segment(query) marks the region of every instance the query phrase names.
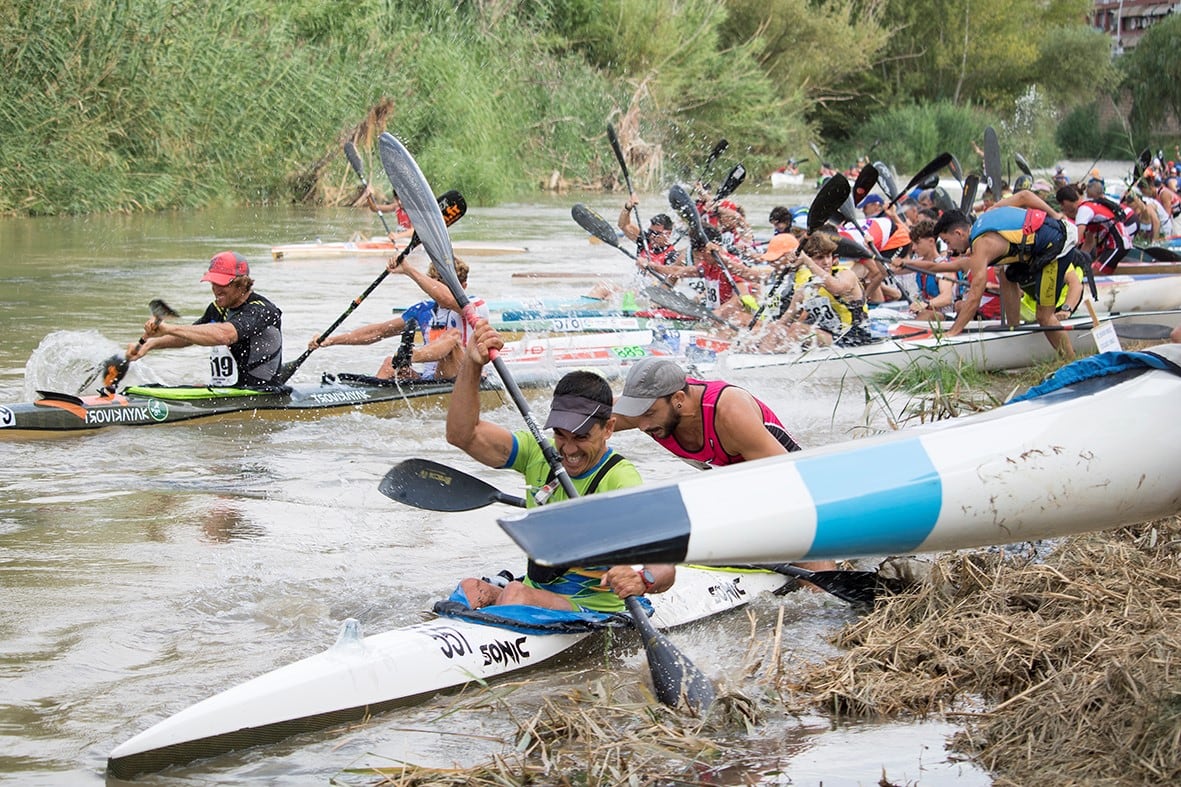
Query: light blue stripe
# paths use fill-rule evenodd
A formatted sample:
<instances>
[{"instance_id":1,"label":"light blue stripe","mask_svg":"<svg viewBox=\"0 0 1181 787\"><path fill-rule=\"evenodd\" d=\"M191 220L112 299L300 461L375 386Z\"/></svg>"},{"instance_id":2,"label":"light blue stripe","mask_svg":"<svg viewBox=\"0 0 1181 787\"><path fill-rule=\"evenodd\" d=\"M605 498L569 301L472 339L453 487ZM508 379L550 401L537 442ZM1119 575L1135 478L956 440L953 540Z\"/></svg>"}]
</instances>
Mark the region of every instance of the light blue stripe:
<instances>
[{"instance_id":1,"label":"light blue stripe","mask_svg":"<svg viewBox=\"0 0 1181 787\"><path fill-rule=\"evenodd\" d=\"M815 503L818 518L816 535L807 557L834 557L883 553L894 554L914 551L932 531L938 518L942 501L941 479L918 438L870 447L853 452L798 461L797 467Z\"/></svg>"}]
</instances>

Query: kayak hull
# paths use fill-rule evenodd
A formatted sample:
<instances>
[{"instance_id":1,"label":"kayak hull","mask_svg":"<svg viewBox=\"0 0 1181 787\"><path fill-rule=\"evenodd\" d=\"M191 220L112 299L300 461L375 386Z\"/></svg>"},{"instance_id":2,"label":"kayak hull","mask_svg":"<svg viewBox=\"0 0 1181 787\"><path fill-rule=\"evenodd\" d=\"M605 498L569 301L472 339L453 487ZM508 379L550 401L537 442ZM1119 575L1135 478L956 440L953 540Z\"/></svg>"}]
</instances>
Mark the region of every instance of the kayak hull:
<instances>
[{"instance_id":1,"label":"kayak hull","mask_svg":"<svg viewBox=\"0 0 1181 787\"><path fill-rule=\"evenodd\" d=\"M291 260L372 257L386 258L398 255L405 247L405 243L396 246L386 239L377 238L368 240L333 242L320 241L280 245L270 248L273 260ZM527 253L528 248L501 244L457 241L453 243L455 253L459 255L482 256L495 256Z\"/></svg>"},{"instance_id":2,"label":"kayak hull","mask_svg":"<svg viewBox=\"0 0 1181 787\"><path fill-rule=\"evenodd\" d=\"M543 563L691 561L705 563L775 562L947 550L1026 541L1115 527L1181 512L1181 488L1175 471L1181 460L1181 442L1148 434L1175 420L1181 380L1176 368L1122 373L1091 379L1034 399L1008 404L989 412L703 473L681 482L594 496L499 520L502 526L533 559ZM558 540L553 538L554 519L560 519L564 535L590 530L592 537ZM1164 345L1156 351L1176 364L1181 358L1181 345Z\"/></svg>"},{"instance_id":3,"label":"kayak hull","mask_svg":"<svg viewBox=\"0 0 1181 787\"><path fill-rule=\"evenodd\" d=\"M42 437L82 433L111 426L156 426L194 421L249 420L253 419L306 420L359 409L377 415L392 415L405 410L412 403L416 406L441 405L448 400L452 387L451 382L411 381L396 384L384 383L363 375L325 375L318 384L291 385L286 392L264 392L244 394L239 389L144 387L131 388L113 395L79 396L42 390L40 398L32 402L0 406L0 438ZM485 393L489 406L501 401L500 389L489 384Z\"/></svg>"},{"instance_id":4,"label":"kayak hull","mask_svg":"<svg viewBox=\"0 0 1181 787\"><path fill-rule=\"evenodd\" d=\"M107 768L120 779L245 747L278 741L291 735L354 720L420 700L439 691L532 668L568 651L586 640L598 641L602 632L528 634L464 620L440 618L364 638L356 621L347 621L337 642L328 650L263 675L192 706L133 737L112 751ZM788 578L768 572L720 571L680 567L674 588L653 598L653 624L663 628L688 623L744 605L760 593L784 588Z\"/></svg>"},{"instance_id":5,"label":"kayak hull","mask_svg":"<svg viewBox=\"0 0 1181 787\"><path fill-rule=\"evenodd\" d=\"M756 354L730 352L728 343L708 338L697 338L685 352L688 360L701 375L724 378L730 372L765 370L778 378L832 380L866 377L915 365L960 364L990 371L1021 368L1056 359L1056 352L1041 330L1000 330L997 323L971 325L957 337L932 335L928 324L904 322L892 330L893 338L857 347L819 347L790 353ZM1117 327L1147 325L1175 328L1181 323L1181 310L1170 309L1162 311L1139 311L1101 317L1101 324L1109 323ZM1065 322L1067 335L1076 354L1094 353L1097 349L1089 318L1074 318Z\"/></svg>"}]
</instances>

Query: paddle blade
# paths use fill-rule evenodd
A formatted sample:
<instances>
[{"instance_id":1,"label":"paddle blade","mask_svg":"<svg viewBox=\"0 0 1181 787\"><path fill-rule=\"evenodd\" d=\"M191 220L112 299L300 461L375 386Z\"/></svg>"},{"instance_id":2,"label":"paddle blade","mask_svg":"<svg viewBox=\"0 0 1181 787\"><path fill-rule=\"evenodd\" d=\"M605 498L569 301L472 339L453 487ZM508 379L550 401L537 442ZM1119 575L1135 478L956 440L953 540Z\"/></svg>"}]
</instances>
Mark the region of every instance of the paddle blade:
<instances>
[{"instance_id":1,"label":"paddle blade","mask_svg":"<svg viewBox=\"0 0 1181 787\"><path fill-rule=\"evenodd\" d=\"M102 382L102 392L109 393L114 393L119 383L128 371L129 365L128 359L123 354L116 354L104 361L100 368L100 378Z\"/></svg>"},{"instance_id":2,"label":"paddle blade","mask_svg":"<svg viewBox=\"0 0 1181 787\"><path fill-rule=\"evenodd\" d=\"M669 198L670 206L687 222L691 243L694 249L702 249L707 242L701 217L695 202L680 184L676 184L669 189Z\"/></svg>"},{"instance_id":3,"label":"paddle blade","mask_svg":"<svg viewBox=\"0 0 1181 787\"><path fill-rule=\"evenodd\" d=\"M615 156L620 167L629 194L633 193L629 172L623 152L615 128L610 122L607 126L607 135Z\"/></svg>"},{"instance_id":4,"label":"paddle blade","mask_svg":"<svg viewBox=\"0 0 1181 787\"><path fill-rule=\"evenodd\" d=\"M642 639L657 699L668 707L675 707L683 701L688 708L699 715L707 711L717 695L711 681L660 632L653 625L636 597L628 597L625 602Z\"/></svg>"},{"instance_id":5,"label":"paddle blade","mask_svg":"<svg viewBox=\"0 0 1181 787\"><path fill-rule=\"evenodd\" d=\"M988 126L984 131L984 176L985 192L994 201L999 201L1002 197L1001 174L1001 163L999 143L994 127Z\"/></svg>"},{"instance_id":6,"label":"paddle blade","mask_svg":"<svg viewBox=\"0 0 1181 787\"><path fill-rule=\"evenodd\" d=\"M698 180L702 180L715 162L725 151L728 147L729 143L724 137L717 142L707 158L705 164L703 165L702 172Z\"/></svg>"},{"instance_id":7,"label":"paddle blade","mask_svg":"<svg viewBox=\"0 0 1181 787\"><path fill-rule=\"evenodd\" d=\"M351 167L363 183L367 185L363 163L353 142L351 140L345 142L343 148L347 159Z\"/></svg>"},{"instance_id":8,"label":"paddle blade","mask_svg":"<svg viewBox=\"0 0 1181 787\"><path fill-rule=\"evenodd\" d=\"M975 203L976 196L979 185L979 177L974 173L970 173L964 181L960 205L960 211L966 215L971 215L972 209Z\"/></svg>"},{"instance_id":9,"label":"paddle blade","mask_svg":"<svg viewBox=\"0 0 1181 787\"><path fill-rule=\"evenodd\" d=\"M962 184L964 181L964 174L959 161L952 153L948 167L950 172L957 181Z\"/></svg>"},{"instance_id":10,"label":"paddle blade","mask_svg":"<svg viewBox=\"0 0 1181 787\"><path fill-rule=\"evenodd\" d=\"M1124 339L1141 341L1164 340L1171 336L1172 328L1162 324L1135 324L1125 325L1115 322L1114 329L1117 336Z\"/></svg>"},{"instance_id":11,"label":"paddle blade","mask_svg":"<svg viewBox=\"0 0 1181 787\"><path fill-rule=\"evenodd\" d=\"M852 259L866 259L870 258L879 260L883 259L878 251L870 249L852 239L841 236L836 238L837 244L836 252L839 258Z\"/></svg>"},{"instance_id":12,"label":"paddle blade","mask_svg":"<svg viewBox=\"0 0 1181 787\"><path fill-rule=\"evenodd\" d=\"M861 169L852 187L852 199L855 205L860 206L861 203L879 181L880 174L876 167L872 166L866 166Z\"/></svg>"},{"instance_id":13,"label":"paddle blade","mask_svg":"<svg viewBox=\"0 0 1181 787\"><path fill-rule=\"evenodd\" d=\"M152 315L157 321L162 321L165 319L175 319L181 316L161 299L154 299L149 302L149 308Z\"/></svg>"},{"instance_id":14,"label":"paddle blade","mask_svg":"<svg viewBox=\"0 0 1181 787\"><path fill-rule=\"evenodd\" d=\"M809 232L815 231L827 223L830 218L837 214L845 200L849 198L852 189L846 177L839 173L832 176L822 185L809 208L807 226Z\"/></svg>"},{"instance_id":15,"label":"paddle blade","mask_svg":"<svg viewBox=\"0 0 1181 787\"><path fill-rule=\"evenodd\" d=\"M571 215L577 224L590 234L608 245L619 246L619 240L615 231L602 217L580 202L571 207Z\"/></svg>"},{"instance_id":16,"label":"paddle blade","mask_svg":"<svg viewBox=\"0 0 1181 787\"><path fill-rule=\"evenodd\" d=\"M898 190L895 176L891 168L885 163L881 161L874 161L873 168L879 172L879 183L885 192L888 199L893 200L898 196Z\"/></svg>"},{"instance_id":17,"label":"paddle blade","mask_svg":"<svg viewBox=\"0 0 1181 787\"><path fill-rule=\"evenodd\" d=\"M901 197L915 187L932 188L938 184L938 171L949 165L953 156L947 152L942 152L916 173L902 190L891 201L888 207L893 206Z\"/></svg>"},{"instance_id":18,"label":"paddle blade","mask_svg":"<svg viewBox=\"0 0 1181 787\"><path fill-rule=\"evenodd\" d=\"M1134 173L1133 182L1139 180L1144 171L1151 165L1152 159L1151 149L1145 148L1139 153L1134 169Z\"/></svg>"},{"instance_id":19,"label":"paddle blade","mask_svg":"<svg viewBox=\"0 0 1181 787\"><path fill-rule=\"evenodd\" d=\"M1019 153L1014 153L1014 159L1019 169L1026 175L1032 177L1033 174L1029 165L1025 158Z\"/></svg>"},{"instance_id":20,"label":"paddle blade","mask_svg":"<svg viewBox=\"0 0 1181 787\"><path fill-rule=\"evenodd\" d=\"M720 201L736 191L739 186L743 183L746 176L746 171L742 164L737 164L732 169L724 181L715 194L714 198L714 202Z\"/></svg>"},{"instance_id":21,"label":"paddle blade","mask_svg":"<svg viewBox=\"0 0 1181 787\"><path fill-rule=\"evenodd\" d=\"M806 581L844 601L860 611L872 609L878 593L883 586L877 572L852 570L844 571L838 570L812 571L787 563L759 566L761 567Z\"/></svg>"},{"instance_id":22,"label":"paddle blade","mask_svg":"<svg viewBox=\"0 0 1181 787\"><path fill-rule=\"evenodd\" d=\"M500 494L495 488L478 479L427 459L412 458L395 465L385 475L379 485L379 491L388 498L410 506L431 511L452 512L466 511L483 507L497 501Z\"/></svg>"}]
</instances>

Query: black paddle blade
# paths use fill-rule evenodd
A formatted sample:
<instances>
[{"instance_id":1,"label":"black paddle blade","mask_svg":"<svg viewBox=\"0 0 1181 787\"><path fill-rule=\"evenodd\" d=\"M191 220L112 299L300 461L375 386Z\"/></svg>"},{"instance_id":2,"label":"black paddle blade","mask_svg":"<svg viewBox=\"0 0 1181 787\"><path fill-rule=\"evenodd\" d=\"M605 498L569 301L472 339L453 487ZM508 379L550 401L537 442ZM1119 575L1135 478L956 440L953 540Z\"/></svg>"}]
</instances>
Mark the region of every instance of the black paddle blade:
<instances>
[{"instance_id":1,"label":"black paddle blade","mask_svg":"<svg viewBox=\"0 0 1181 787\"><path fill-rule=\"evenodd\" d=\"M351 167L363 183L367 185L365 176L363 163L353 142L351 140L344 143L343 149L347 159Z\"/></svg>"},{"instance_id":2,"label":"black paddle blade","mask_svg":"<svg viewBox=\"0 0 1181 787\"><path fill-rule=\"evenodd\" d=\"M739 186L743 183L746 176L746 171L741 163L734 166L723 183L716 192L714 198L714 202L720 201L736 191Z\"/></svg>"},{"instance_id":3,"label":"black paddle blade","mask_svg":"<svg viewBox=\"0 0 1181 787\"><path fill-rule=\"evenodd\" d=\"M1001 163L999 143L994 127L989 126L984 129L984 173L985 193L989 195L993 201L998 201L1002 198L1001 175Z\"/></svg>"},{"instance_id":4,"label":"black paddle blade","mask_svg":"<svg viewBox=\"0 0 1181 787\"><path fill-rule=\"evenodd\" d=\"M599 215L580 202L571 207L571 215L577 224L590 234L605 243L614 246L619 246L619 239L613 228Z\"/></svg>"},{"instance_id":5,"label":"black paddle blade","mask_svg":"<svg viewBox=\"0 0 1181 787\"><path fill-rule=\"evenodd\" d=\"M957 181L961 184L964 182L964 174L959 161L952 153L951 155L951 159L948 165L949 170Z\"/></svg>"},{"instance_id":6,"label":"black paddle blade","mask_svg":"<svg viewBox=\"0 0 1181 787\"><path fill-rule=\"evenodd\" d=\"M379 484L379 491L388 498L421 509L444 512L455 512L471 510L489 505L499 499L500 493L492 486L474 477L454 470L444 465L424 459L412 458L397 464L388 471Z\"/></svg>"},{"instance_id":7,"label":"black paddle blade","mask_svg":"<svg viewBox=\"0 0 1181 787\"><path fill-rule=\"evenodd\" d=\"M701 217L695 202L685 189L680 184L676 184L669 189L669 198L670 206L687 222L691 243L694 249L703 249L707 242Z\"/></svg>"},{"instance_id":8,"label":"black paddle blade","mask_svg":"<svg viewBox=\"0 0 1181 787\"><path fill-rule=\"evenodd\" d=\"M1162 340L1171 337L1172 328L1162 324L1138 324L1124 325L1116 322L1114 330L1117 336L1124 339L1142 341Z\"/></svg>"},{"instance_id":9,"label":"black paddle blade","mask_svg":"<svg viewBox=\"0 0 1181 787\"><path fill-rule=\"evenodd\" d=\"M102 392L109 393L114 393L118 384L129 370L129 360L121 354L116 354L105 360L100 368L102 387Z\"/></svg>"},{"instance_id":10,"label":"black paddle blade","mask_svg":"<svg viewBox=\"0 0 1181 787\"><path fill-rule=\"evenodd\" d=\"M965 215L970 215L975 202L977 192L979 185L979 178L975 173L971 173L966 178L963 185L963 190L960 203L960 211Z\"/></svg>"},{"instance_id":11,"label":"black paddle blade","mask_svg":"<svg viewBox=\"0 0 1181 787\"><path fill-rule=\"evenodd\" d=\"M807 222L807 228L809 232L815 231L827 223L830 218L837 214L845 201L851 195L851 187L846 177L839 173L832 176L823 184L814 198L809 210Z\"/></svg>"},{"instance_id":12,"label":"black paddle blade","mask_svg":"<svg viewBox=\"0 0 1181 787\"><path fill-rule=\"evenodd\" d=\"M1181 253L1169 248L1153 246L1144 249L1145 253L1154 260L1168 262L1181 262Z\"/></svg>"},{"instance_id":13,"label":"black paddle blade","mask_svg":"<svg viewBox=\"0 0 1181 787\"><path fill-rule=\"evenodd\" d=\"M864 199L878 182L880 175L878 169L874 166L866 166L861 169L852 187L852 199L855 205L859 206Z\"/></svg>"},{"instance_id":14,"label":"black paddle blade","mask_svg":"<svg viewBox=\"0 0 1181 787\"><path fill-rule=\"evenodd\" d=\"M1133 182L1138 181L1145 170L1151 165L1152 159L1151 149L1145 148L1140 153L1137 158L1136 164L1134 167L1134 175Z\"/></svg>"},{"instance_id":15,"label":"black paddle blade","mask_svg":"<svg viewBox=\"0 0 1181 787\"><path fill-rule=\"evenodd\" d=\"M898 196L898 190L895 176L890 167L882 161L874 161L873 168L879 172L879 183L885 192L888 199L893 200Z\"/></svg>"},{"instance_id":16,"label":"black paddle blade","mask_svg":"<svg viewBox=\"0 0 1181 787\"><path fill-rule=\"evenodd\" d=\"M683 701L690 710L700 715L709 709L717 696L712 682L660 632L653 626L636 597L628 597L625 602L642 639L657 699L668 707L675 707Z\"/></svg>"},{"instance_id":17,"label":"black paddle blade","mask_svg":"<svg viewBox=\"0 0 1181 787\"><path fill-rule=\"evenodd\" d=\"M1032 178L1033 174L1029 165L1025 158L1019 153L1014 153L1014 160L1020 170L1026 175Z\"/></svg>"},{"instance_id":18,"label":"black paddle blade","mask_svg":"<svg viewBox=\"0 0 1181 787\"><path fill-rule=\"evenodd\" d=\"M876 572L851 570L847 571L836 570L812 571L787 563L761 566L761 567L806 581L848 603L860 612L872 609L878 593L884 586Z\"/></svg>"},{"instance_id":19,"label":"black paddle blade","mask_svg":"<svg viewBox=\"0 0 1181 787\"><path fill-rule=\"evenodd\" d=\"M181 316L161 299L154 299L149 302L149 308L152 315L157 321L162 321L165 319L174 319Z\"/></svg>"},{"instance_id":20,"label":"black paddle blade","mask_svg":"<svg viewBox=\"0 0 1181 787\"><path fill-rule=\"evenodd\" d=\"M852 239L841 236L836 237L837 245L836 252L839 258L854 259L875 259L882 260L880 253L875 250L870 249Z\"/></svg>"},{"instance_id":21,"label":"black paddle blade","mask_svg":"<svg viewBox=\"0 0 1181 787\"><path fill-rule=\"evenodd\" d=\"M940 180L938 173L931 173L922 180L915 184L918 188L925 190L933 189L939 184Z\"/></svg>"}]
</instances>

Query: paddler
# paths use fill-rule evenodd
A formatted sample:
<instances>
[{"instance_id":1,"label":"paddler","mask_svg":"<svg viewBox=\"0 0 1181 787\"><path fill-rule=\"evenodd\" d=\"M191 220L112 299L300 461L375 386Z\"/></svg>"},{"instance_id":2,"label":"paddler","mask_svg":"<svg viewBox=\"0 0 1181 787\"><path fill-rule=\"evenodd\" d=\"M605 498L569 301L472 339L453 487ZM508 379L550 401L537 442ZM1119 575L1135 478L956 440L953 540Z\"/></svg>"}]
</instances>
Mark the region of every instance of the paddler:
<instances>
[{"instance_id":1,"label":"paddler","mask_svg":"<svg viewBox=\"0 0 1181 787\"><path fill-rule=\"evenodd\" d=\"M800 451L801 447L769 406L744 389L720 380L707 381L689 377L678 363L668 358L648 357L638 361L630 367L621 395L613 402L617 431L639 428L672 454L700 469L710 469ZM798 564L814 571L836 568L830 560Z\"/></svg>"},{"instance_id":2,"label":"paddler","mask_svg":"<svg viewBox=\"0 0 1181 787\"><path fill-rule=\"evenodd\" d=\"M168 323L154 318L145 323L143 332L144 340L130 344L127 349L128 361L137 360L153 350L197 345L210 347L210 385L218 387L262 388L283 385L279 375L282 364L281 310L269 300L254 291L248 261L241 255L232 251L224 251L213 256L201 281L210 283L214 299L199 319L191 325Z\"/></svg>"},{"instance_id":3,"label":"paddler","mask_svg":"<svg viewBox=\"0 0 1181 787\"><path fill-rule=\"evenodd\" d=\"M490 359L490 352L503 348L503 338L484 320L478 320L469 341L455 383L446 418L446 440L486 466L513 469L526 476L528 508L567 498L537 441L528 430L513 431L480 418L479 383L482 370ZM595 372L579 370L566 374L557 383L544 429L553 429L553 447L580 496L640 485L641 479L634 465L607 445L616 425L612 410L613 394L609 384ZM466 578L459 585L470 607L517 604L567 611L619 612L625 609L623 598L666 591L675 581L675 566L659 564L580 567L554 570L530 562L526 576L501 587L482 579Z\"/></svg>"},{"instance_id":4,"label":"paddler","mask_svg":"<svg viewBox=\"0 0 1181 787\"><path fill-rule=\"evenodd\" d=\"M1020 292L1025 289L1036 302L1035 316L1039 326L1053 329L1061 324L1055 312L1069 265L1086 262L1076 248L1077 234L1074 226L1031 191L1021 191L1002 200L973 222L958 210L945 213L936 224L935 231L954 255L967 255L966 268L971 281L954 323L946 335L959 335L976 313L985 290L987 267L1000 267L1001 302L1006 323L1014 327L1020 324ZM1062 330L1047 330L1045 336L1063 358L1071 359L1074 355L1069 339Z\"/></svg>"}]
</instances>

